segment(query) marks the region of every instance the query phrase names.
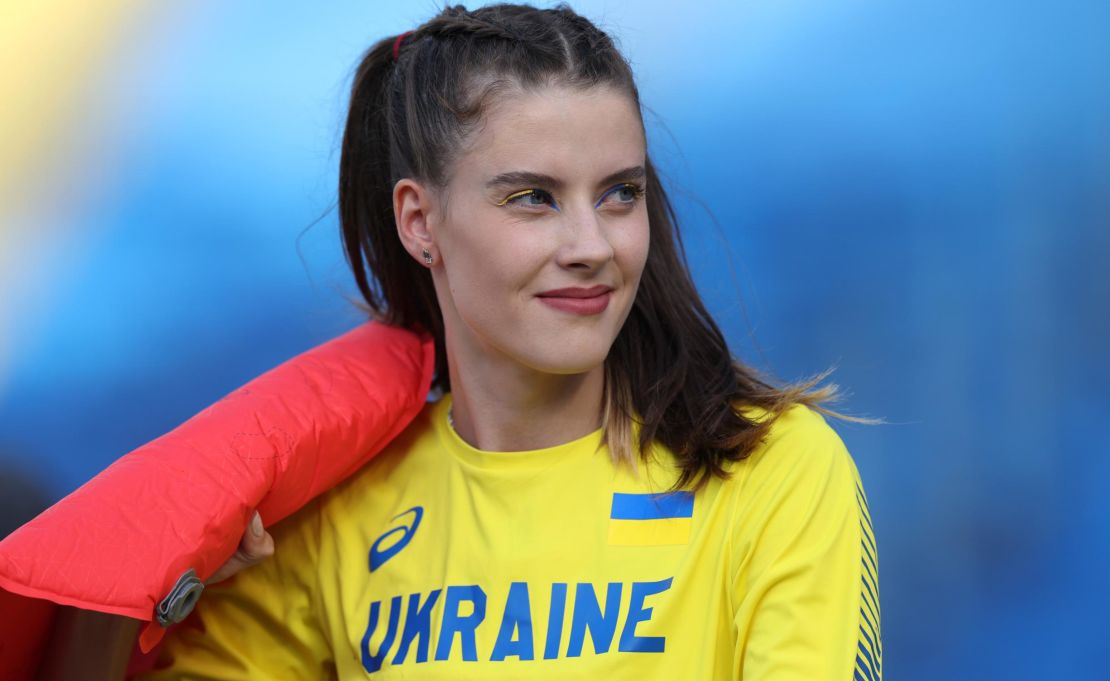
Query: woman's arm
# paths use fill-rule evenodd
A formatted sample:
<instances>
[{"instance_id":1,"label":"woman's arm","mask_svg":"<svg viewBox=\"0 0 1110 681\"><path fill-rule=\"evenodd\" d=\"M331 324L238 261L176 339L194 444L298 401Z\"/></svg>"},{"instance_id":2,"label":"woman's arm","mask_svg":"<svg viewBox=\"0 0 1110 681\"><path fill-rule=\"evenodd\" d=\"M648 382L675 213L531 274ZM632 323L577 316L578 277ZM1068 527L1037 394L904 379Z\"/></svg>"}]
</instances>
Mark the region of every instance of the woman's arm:
<instances>
[{"instance_id":1,"label":"woman's arm","mask_svg":"<svg viewBox=\"0 0 1110 681\"><path fill-rule=\"evenodd\" d=\"M319 604L319 501L318 497L295 513L272 527L273 556L239 572L234 578L206 588L189 619L169 630L162 644L154 670L137 676L141 681L165 681L202 678L237 679L307 679L325 677L332 664L332 652L321 619L325 615Z\"/></svg>"},{"instance_id":2,"label":"woman's arm","mask_svg":"<svg viewBox=\"0 0 1110 681\"><path fill-rule=\"evenodd\" d=\"M857 468L837 434L814 412L794 413L789 432L771 444L749 472L737 510L734 552L734 585L735 621L738 633L736 678L753 681L764 679L810 681L881 680L881 648L877 553L869 512Z\"/></svg>"},{"instance_id":3,"label":"woman's arm","mask_svg":"<svg viewBox=\"0 0 1110 681\"><path fill-rule=\"evenodd\" d=\"M141 621L131 618L71 607L63 606L56 613L50 639L38 677L40 681L51 681L81 678L86 681L119 681L124 679ZM210 585L224 580L273 554L274 544L272 536L263 528L260 516L256 512L250 526L243 536L237 551L206 583Z\"/></svg>"},{"instance_id":4,"label":"woman's arm","mask_svg":"<svg viewBox=\"0 0 1110 681\"><path fill-rule=\"evenodd\" d=\"M61 681L71 679L82 679L86 681L121 681L124 677L141 622L135 619L64 606L57 609L51 635L38 676L39 681Z\"/></svg>"}]
</instances>

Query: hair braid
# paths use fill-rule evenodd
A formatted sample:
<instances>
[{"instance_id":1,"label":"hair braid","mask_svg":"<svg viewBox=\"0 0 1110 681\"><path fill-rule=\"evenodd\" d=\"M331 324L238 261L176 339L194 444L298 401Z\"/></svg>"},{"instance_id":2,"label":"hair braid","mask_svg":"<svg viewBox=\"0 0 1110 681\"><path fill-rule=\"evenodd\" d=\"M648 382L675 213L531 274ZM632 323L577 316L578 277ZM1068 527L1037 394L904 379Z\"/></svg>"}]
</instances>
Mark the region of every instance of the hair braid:
<instances>
[{"instance_id":1,"label":"hair braid","mask_svg":"<svg viewBox=\"0 0 1110 681\"><path fill-rule=\"evenodd\" d=\"M415 32L416 37L430 36L442 38L449 38L457 36L465 36L475 39L501 39L520 43L526 41L527 37L515 31L513 27L491 20L481 15L480 10L471 12L461 5L457 5L443 9L442 13L419 27Z\"/></svg>"}]
</instances>

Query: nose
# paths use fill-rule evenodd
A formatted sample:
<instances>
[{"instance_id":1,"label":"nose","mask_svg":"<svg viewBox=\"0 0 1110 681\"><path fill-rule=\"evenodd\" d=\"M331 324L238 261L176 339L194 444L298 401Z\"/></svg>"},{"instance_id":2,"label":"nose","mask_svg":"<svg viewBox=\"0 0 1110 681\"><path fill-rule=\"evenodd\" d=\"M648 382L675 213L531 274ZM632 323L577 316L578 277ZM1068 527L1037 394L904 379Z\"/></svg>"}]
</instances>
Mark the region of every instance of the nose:
<instances>
[{"instance_id":1,"label":"nose","mask_svg":"<svg viewBox=\"0 0 1110 681\"><path fill-rule=\"evenodd\" d=\"M597 270L614 257L615 253L606 227L592 207L587 206L573 212L563 211L566 216L565 239L558 252L558 263L564 267Z\"/></svg>"}]
</instances>

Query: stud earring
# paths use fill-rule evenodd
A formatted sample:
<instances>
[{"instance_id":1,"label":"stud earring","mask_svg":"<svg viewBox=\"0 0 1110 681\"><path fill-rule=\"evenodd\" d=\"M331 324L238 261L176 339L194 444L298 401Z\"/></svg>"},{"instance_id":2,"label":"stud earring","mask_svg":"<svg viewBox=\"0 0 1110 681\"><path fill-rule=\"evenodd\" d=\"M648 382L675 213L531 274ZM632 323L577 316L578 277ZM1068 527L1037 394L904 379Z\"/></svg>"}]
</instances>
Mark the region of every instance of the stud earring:
<instances>
[{"instance_id":1,"label":"stud earring","mask_svg":"<svg viewBox=\"0 0 1110 681\"><path fill-rule=\"evenodd\" d=\"M434 260L433 256L431 254L427 249L423 249L423 256L425 263L429 265L433 264Z\"/></svg>"}]
</instances>

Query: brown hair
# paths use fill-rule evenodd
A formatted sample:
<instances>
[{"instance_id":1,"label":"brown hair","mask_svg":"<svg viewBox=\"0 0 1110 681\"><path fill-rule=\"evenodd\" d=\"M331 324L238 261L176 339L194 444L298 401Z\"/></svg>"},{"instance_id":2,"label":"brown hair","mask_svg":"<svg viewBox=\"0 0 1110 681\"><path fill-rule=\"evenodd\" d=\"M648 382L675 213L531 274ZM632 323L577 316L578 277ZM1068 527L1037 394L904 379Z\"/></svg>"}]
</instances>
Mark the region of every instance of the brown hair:
<instances>
[{"instance_id":1,"label":"brown hair","mask_svg":"<svg viewBox=\"0 0 1110 681\"><path fill-rule=\"evenodd\" d=\"M397 36L381 39L364 54L355 73L341 154L339 185L339 211L345 253L370 314L385 323L431 331L436 341L436 388L449 391L443 324L430 273L407 253L397 235L392 206L392 189L397 180L409 176L442 188L467 135L475 129L492 98L509 88L537 89L557 84L584 89L604 85L627 94L641 111L639 96L630 67L607 34L563 4L549 10L514 4L494 4L470 11L459 5L449 7L402 39L397 60L392 59ZM687 268L676 216L649 156L646 160L646 196L651 245L634 304L605 361L604 438L615 460L635 464L632 419L640 421L638 448L646 456L654 439L674 451L682 471L674 487L699 487L712 475L725 476L727 463L747 457L765 435L774 417L796 402L831 415L855 421L819 405L837 397L837 386L816 387L831 370L798 384L775 388L733 357L722 334L702 302ZM735 408L747 405L766 409L772 418L748 419Z\"/></svg>"}]
</instances>

